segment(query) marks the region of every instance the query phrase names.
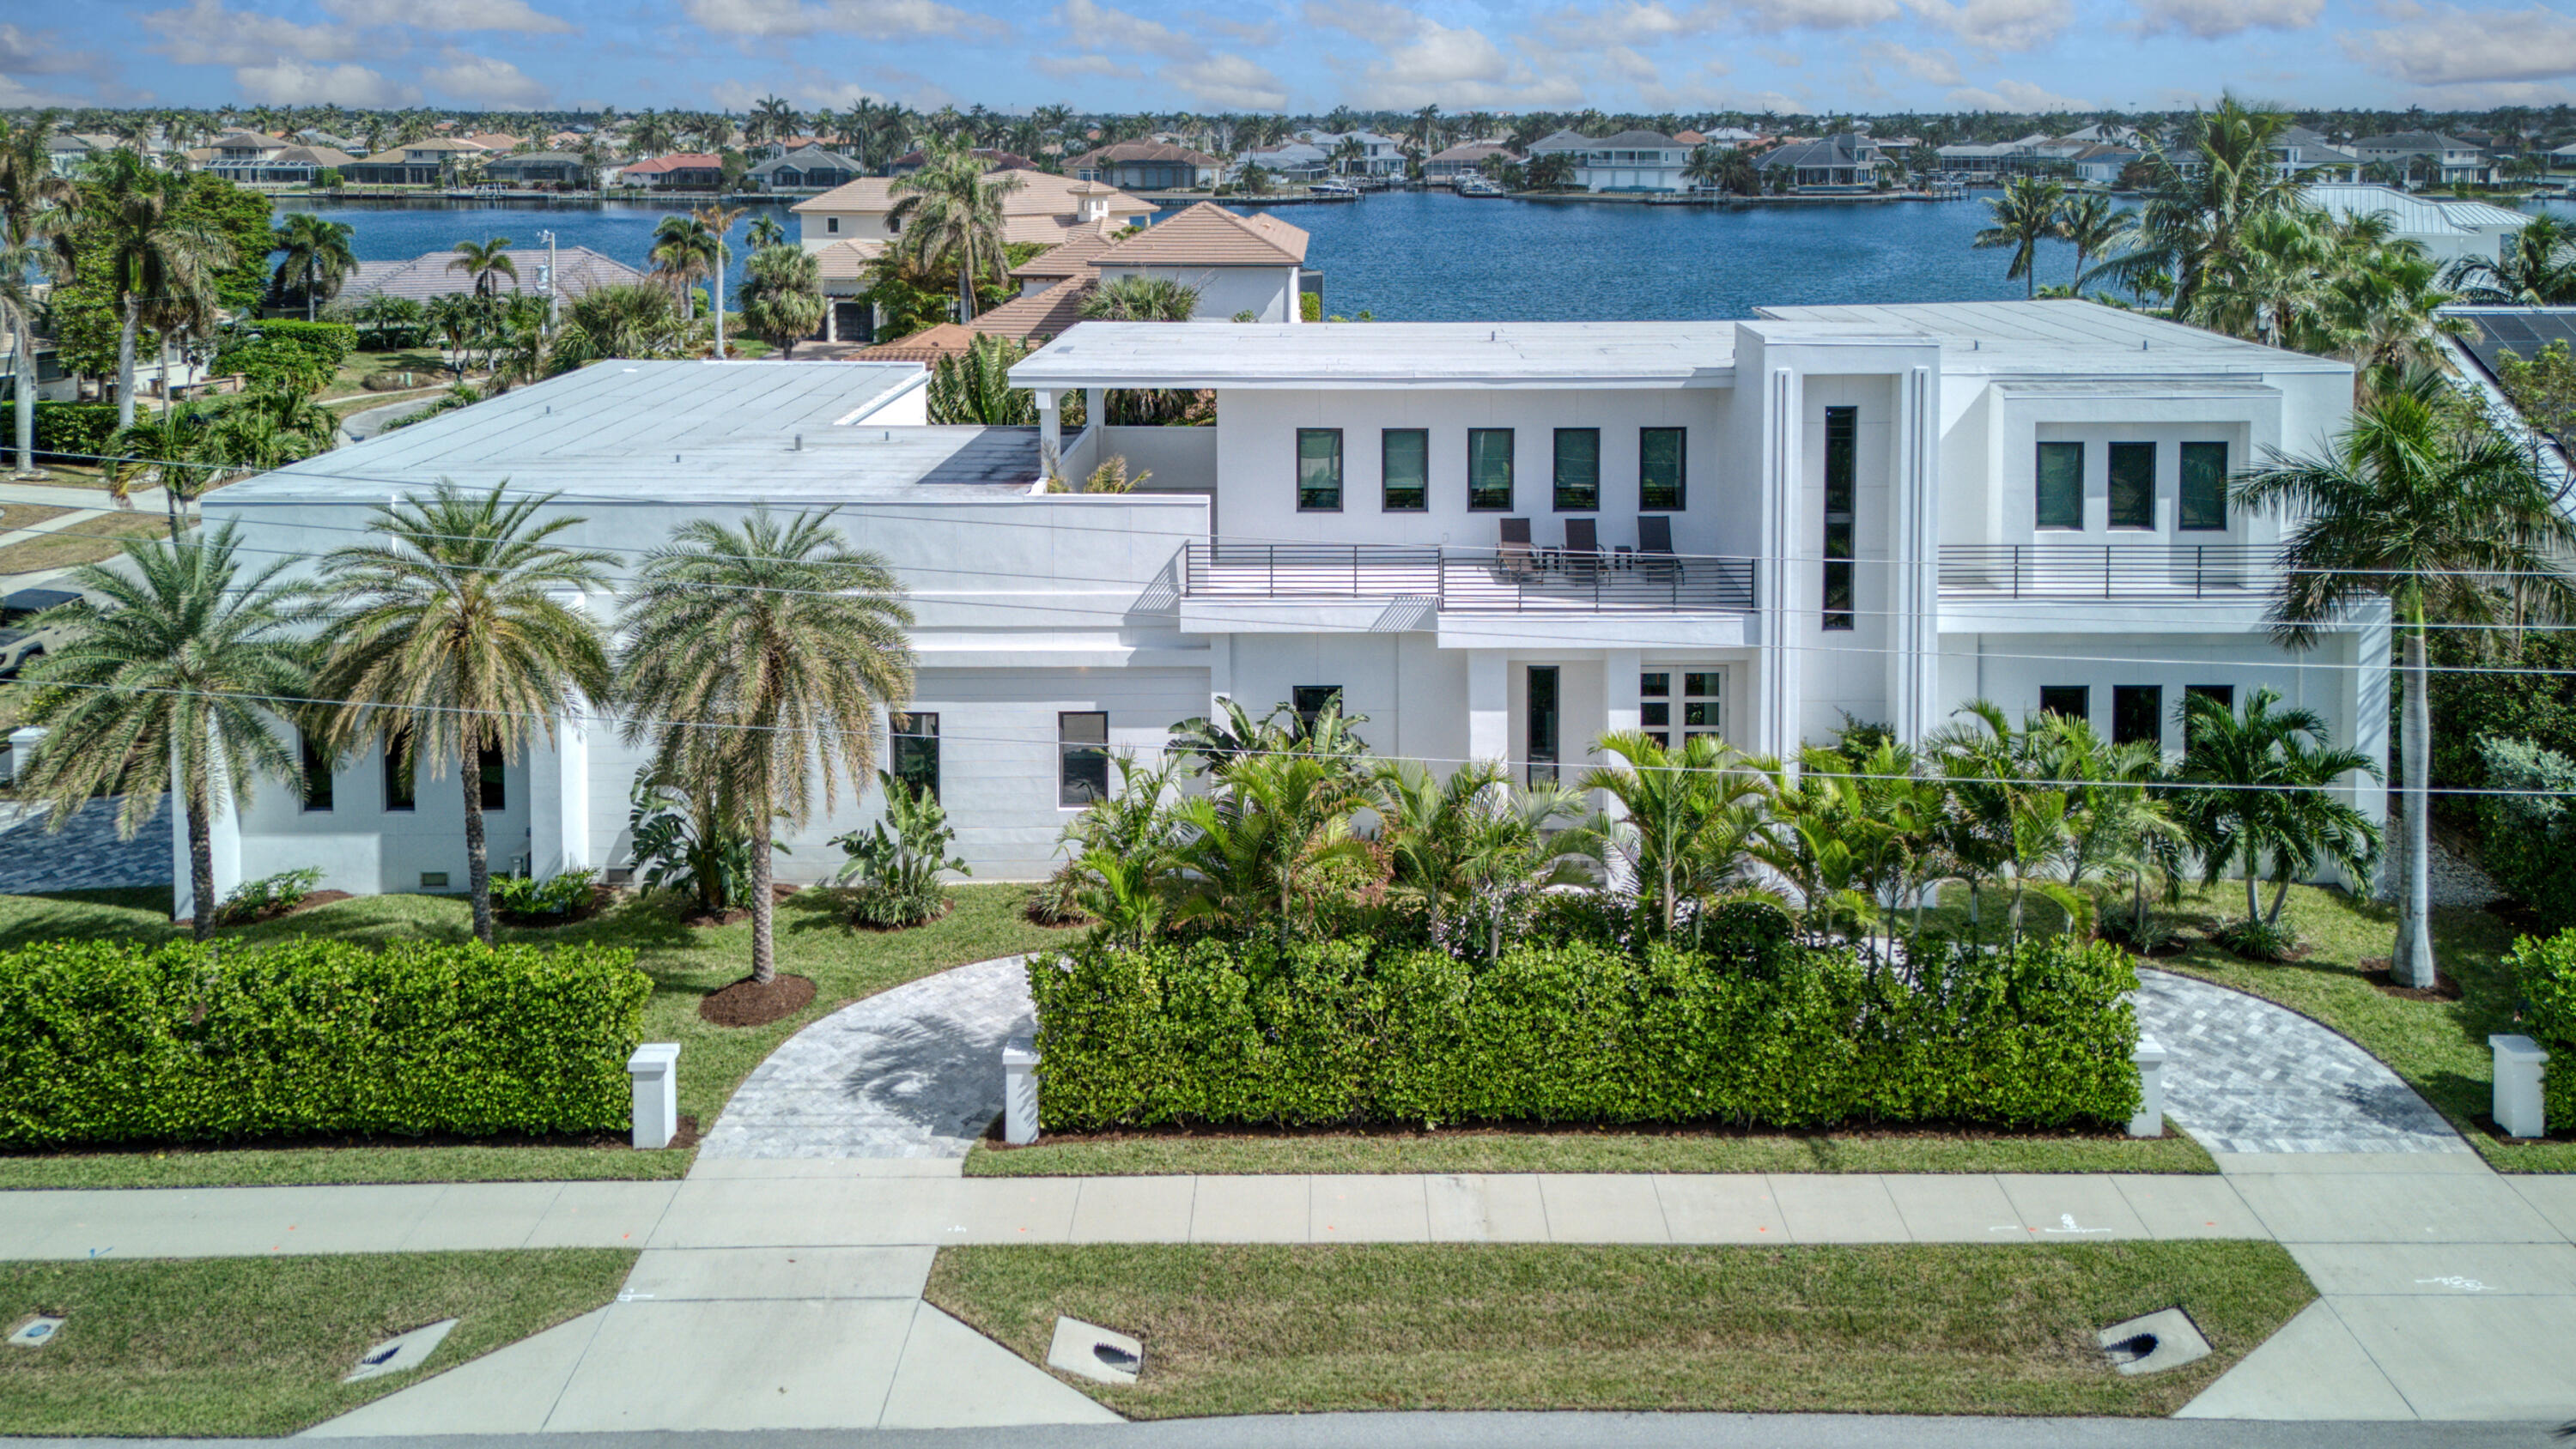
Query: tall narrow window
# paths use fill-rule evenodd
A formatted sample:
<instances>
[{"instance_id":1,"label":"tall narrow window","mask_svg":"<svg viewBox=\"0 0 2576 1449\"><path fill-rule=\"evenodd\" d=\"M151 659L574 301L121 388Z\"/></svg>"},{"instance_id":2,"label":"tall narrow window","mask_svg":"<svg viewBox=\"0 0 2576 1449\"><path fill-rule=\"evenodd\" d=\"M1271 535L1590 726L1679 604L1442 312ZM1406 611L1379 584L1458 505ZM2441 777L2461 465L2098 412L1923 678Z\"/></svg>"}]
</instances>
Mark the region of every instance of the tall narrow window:
<instances>
[{"instance_id":1,"label":"tall narrow window","mask_svg":"<svg viewBox=\"0 0 2576 1449\"><path fill-rule=\"evenodd\" d=\"M1469 511L1510 512L1513 506L1514 488L1513 465L1513 430L1506 428L1472 428L1467 431Z\"/></svg>"},{"instance_id":2,"label":"tall narrow window","mask_svg":"<svg viewBox=\"0 0 2576 1449\"><path fill-rule=\"evenodd\" d=\"M1557 512L1591 512L1599 509L1600 433L1596 428L1559 428L1554 431L1553 505Z\"/></svg>"},{"instance_id":3,"label":"tall narrow window","mask_svg":"<svg viewBox=\"0 0 2576 1449\"><path fill-rule=\"evenodd\" d=\"M2083 446L2082 442L2041 442L2037 444L2036 477L2036 527L2080 529L2084 526Z\"/></svg>"},{"instance_id":4,"label":"tall narrow window","mask_svg":"<svg viewBox=\"0 0 2576 1449\"><path fill-rule=\"evenodd\" d=\"M1076 809L1107 796L1109 767L1107 716L1105 712L1061 712L1059 716L1059 751L1060 757L1059 806Z\"/></svg>"},{"instance_id":5,"label":"tall narrow window","mask_svg":"<svg viewBox=\"0 0 2576 1449\"><path fill-rule=\"evenodd\" d=\"M1823 565L1823 629L1848 630L1855 628L1855 544L1857 407L1838 406L1825 408Z\"/></svg>"},{"instance_id":6,"label":"tall narrow window","mask_svg":"<svg viewBox=\"0 0 2576 1449\"><path fill-rule=\"evenodd\" d=\"M487 746L479 749L477 763L480 806L485 810L506 810L505 757L499 747Z\"/></svg>"},{"instance_id":7,"label":"tall narrow window","mask_svg":"<svg viewBox=\"0 0 2576 1449\"><path fill-rule=\"evenodd\" d=\"M1342 434L1340 429L1300 428L1297 432L1297 506L1299 511L1340 511L1342 506Z\"/></svg>"},{"instance_id":8,"label":"tall narrow window","mask_svg":"<svg viewBox=\"0 0 2576 1449\"><path fill-rule=\"evenodd\" d=\"M2069 686L2042 686L2039 692L2040 713L2080 721L2090 721L2089 686L2073 685Z\"/></svg>"},{"instance_id":9,"label":"tall narrow window","mask_svg":"<svg viewBox=\"0 0 2576 1449\"><path fill-rule=\"evenodd\" d=\"M310 736L299 733L302 785L302 807L306 812L327 813L334 808L334 781L333 760Z\"/></svg>"},{"instance_id":10,"label":"tall narrow window","mask_svg":"<svg viewBox=\"0 0 2576 1449\"><path fill-rule=\"evenodd\" d=\"M416 807L416 763L409 755L410 740L406 731L385 741L382 763L384 808L387 812L413 811Z\"/></svg>"},{"instance_id":11,"label":"tall narrow window","mask_svg":"<svg viewBox=\"0 0 2576 1449\"><path fill-rule=\"evenodd\" d=\"M1691 671L1683 674L1682 725L1682 742L1701 736L1718 736L1722 729L1722 671Z\"/></svg>"},{"instance_id":12,"label":"tall narrow window","mask_svg":"<svg viewBox=\"0 0 2576 1449\"><path fill-rule=\"evenodd\" d=\"M2152 529L2155 525L2155 492L2156 446L2153 442L2116 442L2109 445L2109 526L2116 529Z\"/></svg>"},{"instance_id":13,"label":"tall narrow window","mask_svg":"<svg viewBox=\"0 0 2576 1449\"><path fill-rule=\"evenodd\" d=\"M2228 445L2223 442L2187 442L2182 444L2178 528L2191 531L2224 530L2227 526L2226 494L2228 471Z\"/></svg>"},{"instance_id":14,"label":"tall narrow window","mask_svg":"<svg viewBox=\"0 0 2576 1449\"><path fill-rule=\"evenodd\" d=\"M1640 431L1640 510L1649 512L1682 511L1685 507L1685 429L1680 427L1647 427Z\"/></svg>"},{"instance_id":15,"label":"tall narrow window","mask_svg":"<svg viewBox=\"0 0 2576 1449\"><path fill-rule=\"evenodd\" d=\"M1525 708L1528 785L1554 784L1558 780L1560 725L1559 671L1557 666L1528 666Z\"/></svg>"},{"instance_id":16,"label":"tall narrow window","mask_svg":"<svg viewBox=\"0 0 2576 1449\"><path fill-rule=\"evenodd\" d=\"M1387 429L1382 432L1382 510L1389 512L1428 511L1428 431L1423 429Z\"/></svg>"},{"instance_id":17,"label":"tall narrow window","mask_svg":"<svg viewBox=\"0 0 2576 1449\"><path fill-rule=\"evenodd\" d=\"M2157 686L2115 686L2112 692L2113 738L2115 743L2149 742L2162 743L2162 688Z\"/></svg>"},{"instance_id":18,"label":"tall narrow window","mask_svg":"<svg viewBox=\"0 0 2576 1449\"><path fill-rule=\"evenodd\" d=\"M1640 723L1642 731L1659 747L1671 748L1670 728L1672 723L1671 676L1667 671L1641 672L1640 679Z\"/></svg>"},{"instance_id":19,"label":"tall narrow window","mask_svg":"<svg viewBox=\"0 0 2576 1449\"><path fill-rule=\"evenodd\" d=\"M908 788L936 799L940 791L939 714L915 711L899 717L899 727L889 732L892 748L891 773Z\"/></svg>"}]
</instances>

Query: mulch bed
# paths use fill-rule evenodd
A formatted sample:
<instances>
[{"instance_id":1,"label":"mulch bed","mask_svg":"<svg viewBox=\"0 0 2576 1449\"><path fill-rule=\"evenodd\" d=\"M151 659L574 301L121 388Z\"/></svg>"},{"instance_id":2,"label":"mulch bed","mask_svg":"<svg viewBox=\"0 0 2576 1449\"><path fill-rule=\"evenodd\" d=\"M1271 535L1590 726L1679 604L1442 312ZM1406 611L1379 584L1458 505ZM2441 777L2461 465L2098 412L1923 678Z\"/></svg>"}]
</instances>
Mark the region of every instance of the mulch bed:
<instances>
[{"instance_id":1,"label":"mulch bed","mask_svg":"<svg viewBox=\"0 0 2576 1449\"><path fill-rule=\"evenodd\" d=\"M1183 1124L1083 1132L1047 1130L1039 1140L1043 1145L1096 1144L1181 1139L1205 1141L1294 1139L1304 1137L1353 1137L1450 1141L1485 1136L1512 1137L1538 1134L1616 1137L1861 1139L1988 1142L1993 1140L2143 1142L2120 1127L2015 1130L1967 1124L1921 1124L1899 1127L1846 1126L1827 1129L1748 1127L1727 1123L1555 1123L1531 1121L1443 1127L1431 1133L1406 1124L1330 1124L1310 1126L1235 1124L1212 1126ZM984 1146L996 1150L1017 1150L1004 1140L1005 1118L997 1114L984 1132ZM2178 1135L2169 1127L2159 1137Z\"/></svg>"},{"instance_id":2,"label":"mulch bed","mask_svg":"<svg viewBox=\"0 0 2576 1449\"><path fill-rule=\"evenodd\" d=\"M21 1159L147 1155L172 1156L264 1150L399 1148L573 1148L632 1151L631 1135L621 1132L508 1133L481 1135L430 1133L415 1135L314 1133L247 1137L217 1141L189 1140L155 1140L78 1144L0 1152L0 1158ZM697 1116L683 1113L671 1149L696 1146L702 1135Z\"/></svg>"},{"instance_id":3,"label":"mulch bed","mask_svg":"<svg viewBox=\"0 0 2576 1449\"><path fill-rule=\"evenodd\" d=\"M2537 1138L2519 1137L2507 1134L2489 1114L2478 1114L2469 1119L2475 1128L2500 1144L2513 1145L2529 1145L2576 1140L2576 1135L2564 1130L2555 1130L2545 1137Z\"/></svg>"},{"instance_id":4,"label":"mulch bed","mask_svg":"<svg viewBox=\"0 0 2576 1449\"><path fill-rule=\"evenodd\" d=\"M810 1004L816 996L816 985L809 977L781 973L764 985L745 977L701 999L698 1009L703 1020L722 1027L757 1027L790 1017Z\"/></svg>"},{"instance_id":5,"label":"mulch bed","mask_svg":"<svg viewBox=\"0 0 2576 1449\"><path fill-rule=\"evenodd\" d=\"M2462 1000L2463 990L2457 982L2437 969L2435 986L2428 988L2419 988L2402 984L2394 980L2389 959L2373 957L2357 963L2363 968L2362 977L2383 994L2400 999L2425 1002Z\"/></svg>"}]
</instances>

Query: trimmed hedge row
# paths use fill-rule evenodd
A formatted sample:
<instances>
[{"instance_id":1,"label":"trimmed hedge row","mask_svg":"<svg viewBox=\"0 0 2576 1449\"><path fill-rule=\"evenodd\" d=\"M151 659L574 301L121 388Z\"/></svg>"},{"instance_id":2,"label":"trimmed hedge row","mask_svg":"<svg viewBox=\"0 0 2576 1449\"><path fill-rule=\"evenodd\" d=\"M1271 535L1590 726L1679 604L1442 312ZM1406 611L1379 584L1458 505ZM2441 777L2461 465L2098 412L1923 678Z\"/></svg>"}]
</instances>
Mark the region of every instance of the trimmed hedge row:
<instances>
[{"instance_id":1,"label":"trimmed hedge row","mask_svg":"<svg viewBox=\"0 0 2576 1449\"><path fill-rule=\"evenodd\" d=\"M1281 956L1264 947L1214 942L1119 951L1094 945L1032 959L1028 970L1040 1028L1043 1127L1076 1131L1147 1125L1709 1121L1788 1128L1860 1123L1961 1122L2029 1128L2125 1124L2139 1102L2132 968L2116 947L2045 940L2005 954L1926 950L1918 984L1866 968L1847 951L1777 951L1767 967L1656 944L1642 958L1588 943L1525 947L1486 967L1430 950L1387 951L1372 962L1368 942L1302 944Z\"/></svg>"},{"instance_id":2,"label":"trimmed hedge row","mask_svg":"<svg viewBox=\"0 0 2576 1449\"><path fill-rule=\"evenodd\" d=\"M0 1146L31 1147L147 1140L209 1140L320 1132L404 1135L622 1131L631 1112L625 1061L640 1038L642 1007L652 988L627 949L399 943L380 952L345 942L304 940L254 949L58 941L0 954Z\"/></svg>"},{"instance_id":3,"label":"trimmed hedge row","mask_svg":"<svg viewBox=\"0 0 2576 1449\"><path fill-rule=\"evenodd\" d=\"M2518 941L2508 960L2525 1007L2520 1026L2550 1054L2543 1075L2544 1118L2558 1133L2576 1125L2576 929L2545 938L2525 937Z\"/></svg>"},{"instance_id":4,"label":"trimmed hedge row","mask_svg":"<svg viewBox=\"0 0 2576 1449\"><path fill-rule=\"evenodd\" d=\"M37 400L33 406L33 442L38 453L86 462L106 454L108 442L117 429L117 406L112 403ZM16 438L9 408L0 409L0 439L13 447Z\"/></svg>"}]
</instances>

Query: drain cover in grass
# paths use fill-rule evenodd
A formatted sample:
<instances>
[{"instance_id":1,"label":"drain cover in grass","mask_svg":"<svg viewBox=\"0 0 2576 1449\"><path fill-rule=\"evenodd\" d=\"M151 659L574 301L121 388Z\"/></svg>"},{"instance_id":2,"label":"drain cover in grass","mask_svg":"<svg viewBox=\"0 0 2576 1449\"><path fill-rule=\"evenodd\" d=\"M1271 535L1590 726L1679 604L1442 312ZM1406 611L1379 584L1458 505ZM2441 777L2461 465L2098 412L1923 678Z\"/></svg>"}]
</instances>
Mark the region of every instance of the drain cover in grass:
<instances>
[{"instance_id":1,"label":"drain cover in grass","mask_svg":"<svg viewBox=\"0 0 2576 1449\"><path fill-rule=\"evenodd\" d=\"M357 1382L410 1370L421 1365L456 1325L457 1320L451 1318L418 1328L378 1344L368 1350L342 1382Z\"/></svg>"},{"instance_id":2,"label":"drain cover in grass","mask_svg":"<svg viewBox=\"0 0 2576 1449\"><path fill-rule=\"evenodd\" d=\"M2101 1330L2096 1341L2114 1367L2123 1375L2146 1375L2185 1365L2208 1355L2212 1350L2187 1314L2179 1306L2116 1324Z\"/></svg>"},{"instance_id":3,"label":"drain cover in grass","mask_svg":"<svg viewBox=\"0 0 2576 1449\"><path fill-rule=\"evenodd\" d=\"M1142 1368L1142 1344L1133 1337L1061 1316L1057 1320L1047 1359L1049 1366L1100 1382L1122 1385L1134 1384Z\"/></svg>"},{"instance_id":4,"label":"drain cover in grass","mask_svg":"<svg viewBox=\"0 0 2576 1449\"><path fill-rule=\"evenodd\" d=\"M61 1316L37 1315L19 1324L8 1336L6 1342L11 1346L40 1347L53 1342L65 1320Z\"/></svg>"}]
</instances>

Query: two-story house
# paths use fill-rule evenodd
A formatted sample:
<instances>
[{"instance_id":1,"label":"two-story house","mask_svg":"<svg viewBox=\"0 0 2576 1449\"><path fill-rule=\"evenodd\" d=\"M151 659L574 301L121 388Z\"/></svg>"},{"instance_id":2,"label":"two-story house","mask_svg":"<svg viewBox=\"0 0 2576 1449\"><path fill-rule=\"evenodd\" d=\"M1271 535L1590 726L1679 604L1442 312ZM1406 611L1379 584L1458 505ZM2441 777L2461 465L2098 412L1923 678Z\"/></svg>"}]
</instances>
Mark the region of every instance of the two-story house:
<instances>
[{"instance_id":1,"label":"two-story house","mask_svg":"<svg viewBox=\"0 0 2576 1449\"><path fill-rule=\"evenodd\" d=\"M1592 192L1673 192L1688 189L1682 173L1687 165L1691 148L1669 136L1645 130L1631 130L1598 139L1562 130L1531 144L1528 153L1533 164L1546 155L1565 154L1573 159L1575 185Z\"/></svg>"},{"instance_id":2,"label":"two-story house","mask_svg":"<svg viewBox=\"0 0 2576 1449\"><path fill-rule=\"evenodd\" d=\"M2384 162L2410 180L2423 179L2442 186L2457 183L2490 184L2496 180L2496 165L2488 152L2475 144L2437 132L2412 131L2355 139L2348 148L2362 167Z\"/></svg>"}]
</instances>

